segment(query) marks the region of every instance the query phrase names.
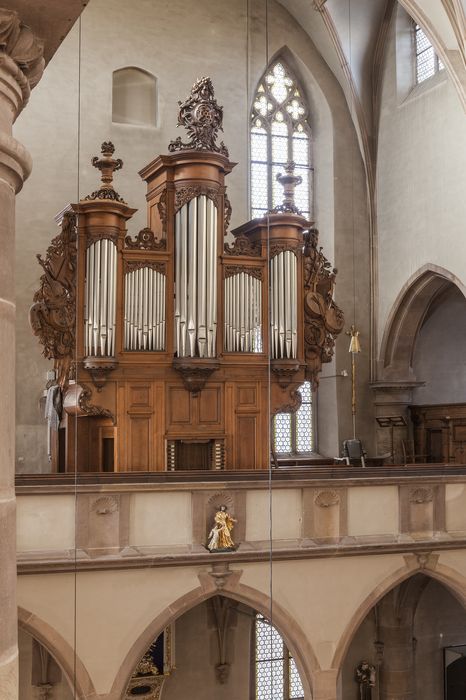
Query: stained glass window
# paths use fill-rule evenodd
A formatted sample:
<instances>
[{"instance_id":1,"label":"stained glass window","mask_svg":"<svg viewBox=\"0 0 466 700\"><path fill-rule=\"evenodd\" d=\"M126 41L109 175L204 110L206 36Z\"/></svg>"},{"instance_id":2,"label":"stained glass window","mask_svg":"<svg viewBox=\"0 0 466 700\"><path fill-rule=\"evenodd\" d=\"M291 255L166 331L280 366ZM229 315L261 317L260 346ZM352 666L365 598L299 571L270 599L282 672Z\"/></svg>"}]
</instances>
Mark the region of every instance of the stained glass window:
<instances>
[{"instance_id":1,"label":"stained glass window","mask_svg":"<svg viewBox=\"0 0 466 700\"><path fill-rule=\"evenodd\" d=\"M275 416L273 431L274 451L278 454L304 454L312 452L314 448L314 441L312 411L312 394L310 382L306 381L301 386L299 390L301 394L302 400L301 406L296 413L292 414L288 413L280 413Z\"/></svg>"},{"instance_id":2,"label":"stained glass window","mask_svg":"<svg viewBox=\"0 0 466 700\"><path fill-rule=\"evenodd\" d=\"M255 700L302 700L304 693L303 688L295 662L278 631L272 626L268 620L258 613L255 619Z\"/></svg>"},{"instance_id":3,"label":"stained glass window","mask_svg":"<svg viewBox=\"0 0 466 700\"><path fill-rule=\"evenodd\" d=\"M302 90L282 59L274 62L267 70L259 83L253 103L251 117L251 206L253 219L261 217L283 201L283 188L276 180L276 175L283 171L285 164L292 159L295 163L295 174L302 176L302 183L295 190L295 203L306 217L310 217L311 197L310 131L307 120L308 112Z\"/></svg>"},{"instance_id":4,"label":"stained glass window","mask_svg":"<svg viewBox=\"0 0 466 700\"><path fill-rule=\"evenodd\" d=\"M421 27L415 23L415 31L416 71L416 82L421 83L434 75L444 68L444 64L437 56L431 43Z\"/></svg>"}]
</instances>

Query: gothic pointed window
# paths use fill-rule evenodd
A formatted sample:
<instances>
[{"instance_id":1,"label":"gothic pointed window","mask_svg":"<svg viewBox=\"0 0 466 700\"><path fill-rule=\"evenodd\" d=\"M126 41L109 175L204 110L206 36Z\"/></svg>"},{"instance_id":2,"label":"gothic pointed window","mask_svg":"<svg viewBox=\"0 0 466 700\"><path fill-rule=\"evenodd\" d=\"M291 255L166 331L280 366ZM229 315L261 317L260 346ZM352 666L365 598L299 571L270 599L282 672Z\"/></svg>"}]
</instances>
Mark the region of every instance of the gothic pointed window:
<instances>
[{"instance_id":1,"label":"gothic pointed window","mask_svg":"<svg viewBox=\"0 0 466 700\"><path fill-rule=\"evenodd\" d=\"M252 105L251 122L251 210L253 219L264 216L269 210L282 203L283 191L276 178L288 161L295 161L295 174L302 176L302 182L295 190L295 203L305 216L309 218L311 210L311 174L310 151L310 131L307 120L308 110L302 89L286 64L282 59L277 59L267 69L258 85Z\"/></svg>"}]
</instances>

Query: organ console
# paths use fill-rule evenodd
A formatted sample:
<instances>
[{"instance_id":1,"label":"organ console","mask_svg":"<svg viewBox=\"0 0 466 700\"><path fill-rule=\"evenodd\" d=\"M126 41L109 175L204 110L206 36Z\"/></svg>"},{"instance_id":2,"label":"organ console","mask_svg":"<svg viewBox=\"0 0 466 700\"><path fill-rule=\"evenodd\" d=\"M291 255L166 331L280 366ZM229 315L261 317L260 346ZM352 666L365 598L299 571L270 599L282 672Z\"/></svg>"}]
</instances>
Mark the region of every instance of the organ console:
<instances>
[{"instance_id":1,"label":"organ console","mask_svg":"<svg viewBox=\"0 0 466 700\"><path fill-rule=\"evenodd\" d=\"M51 422L51 458L53 471L152 471L190 469L265 469L269 465L271 417L279 412L294 412L300 405L299 387L307 378L315 389L322 364L332 358L335 339L343 327L343 314L334 302L335 273L318 245L318 233L293 204L293 191L300 178L294 175L291 162L278 177L284 188L284 202L262 219L252 220L227 234L231 211L224 180L234 167L224 143L217 144L217 136L222 127L223 109L217 104L209 77L197 80L188 98L179 107L178 123L187 129L189 141L179 138L169 144L169 154L159 156L139 172L147 187L147 227L133 236L126 229L134 212L114 188L114 175L123 165L110 142L103 143L101 155L91 161L101 174L100 188L64 210L60 232L53 240L44 259L38 256L44 272L30 312L31 324L46 357L54 360L58 387L51 387L56 420Z\"/></svg>"}]
</instances>

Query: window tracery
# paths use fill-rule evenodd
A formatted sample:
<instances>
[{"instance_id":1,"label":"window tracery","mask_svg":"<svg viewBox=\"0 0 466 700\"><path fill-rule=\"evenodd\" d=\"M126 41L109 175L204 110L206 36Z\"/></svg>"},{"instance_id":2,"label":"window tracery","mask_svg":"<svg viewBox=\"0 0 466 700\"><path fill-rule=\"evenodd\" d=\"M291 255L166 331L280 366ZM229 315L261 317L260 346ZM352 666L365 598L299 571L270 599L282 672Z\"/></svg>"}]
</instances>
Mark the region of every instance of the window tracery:
<instances>
[{"instance_id":1,"label":"window tracery","mask_svg":"<svg viewBox=\"0 0 466 700\"><path fill-rule=\"evenodd\" d=\"M415 49L416 63L416 83L419 84L432 77L440 71L444 69L444 65L435 52L433 46L423 30L418 24L414 24Z\"/></svg>"},{"instance_id":2,"label":"window tracery","mask_svg":"<svg viewBox=\"0 0 466 700\"><path fill-rule=\"evenodd\" d=\"M301 394L302 400L301 406L296 413L280 413L275 416L273 428L273 440L275 453L280 454L306 454L312 452L314 448L313 417L312 416L312 396L311 383L307 381L301 385L299 390Z\"/></svg>"},{"instance_id":3,"label":"window tracery","mask_svg":"<svg viewBox=\"0 0 466 700\"><path fill-rule=\"evenodd\" d=\"M255 623L255 700L301 700L304 696L303 688L295 662L278 631L271 625L269 621L260 614L256 614Z\"/></svg>"},{"instance_id":4,"label":"window tracery","mask_svg":"<svg viewBox=\"0 0 466 700\"><path fill-rule=\"evenodd\" d=\"M252 105L251 120L251 209L253 218L260 218L276 206L282 203L283 191L275 176L282 171L286 163L292 160L296 164L295 174L301 176L302 182L295 189L295 202L305 217L309 217L311 198L310 131L307 120L308 109L300 86L283 60L278 58L265 72L259 83Z\"/></svg>"}]
</instances>

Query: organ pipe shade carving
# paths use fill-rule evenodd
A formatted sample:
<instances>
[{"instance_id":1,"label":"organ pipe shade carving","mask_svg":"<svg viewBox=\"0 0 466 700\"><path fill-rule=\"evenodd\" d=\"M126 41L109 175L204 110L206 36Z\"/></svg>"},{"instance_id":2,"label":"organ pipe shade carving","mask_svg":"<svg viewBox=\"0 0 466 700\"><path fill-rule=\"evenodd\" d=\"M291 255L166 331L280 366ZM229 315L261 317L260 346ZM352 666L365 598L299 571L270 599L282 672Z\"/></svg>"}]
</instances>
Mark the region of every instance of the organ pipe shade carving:
<instances>
[{"instance_id":1,"label":"organ pipe shade carving","mask_svg":"<svg viewBox=\"0 0 466 700\"><path fill-rule=\"evenodd\" d=\"M117 248L113 241L103 238L92 243L87 249L86 256L85 302L84 323L85 353L89 356L112 357L115 353L116 297Z\"/></svg>"},{"instance_id":2,"label":"organ pipe shade carving","mask_svg":"<svg viewBox=\"0 0 466 700\"><path fill-rule=\"evenodd\" d=\"M262 352L262 316L261 312L262 296L262 280L258 279L244 270L226 278L224 282L224 296L225 300L224 315L224 347L227 352Z\"/></svg>"},{"instance_id":3,"label":"organ pipe shade carving","mask_svg":"<svg viewBox=\"0 0 466 700\"><path fill-rule=\"evenodd\" d=\"M125 273L124 349L129 351L133 350L142 351L160 351L165 349L165 298L166 292L165 275L161 272L148 266L143 266Z\"/></svg>"},{"instance_id":4,"label":"organ pipe shade carving","mask_svg":"<svg viewBox=\"0 0 466 700\"><path fill-rule=\"evenodd\" d=\"M217 207L206 195L199 195L182 206L175 218L175 332L176 356L181 357L191 357L210 358L216 356L217 304Z\"/></svg>"},{"instance_id":5,"label":"organ pipe shade carving","mask_svg":"<svg viewBox=\"0 0 466 700\"><path fill-rule=\"evenodd\" d=\"M270 262L270 285L271 289L270 312L271 338L271 353L272 359L283 359L296 358L297 348L297 260L296 256L292 251L286 250L274 256Z\"/></svg>"}]
</instances>

